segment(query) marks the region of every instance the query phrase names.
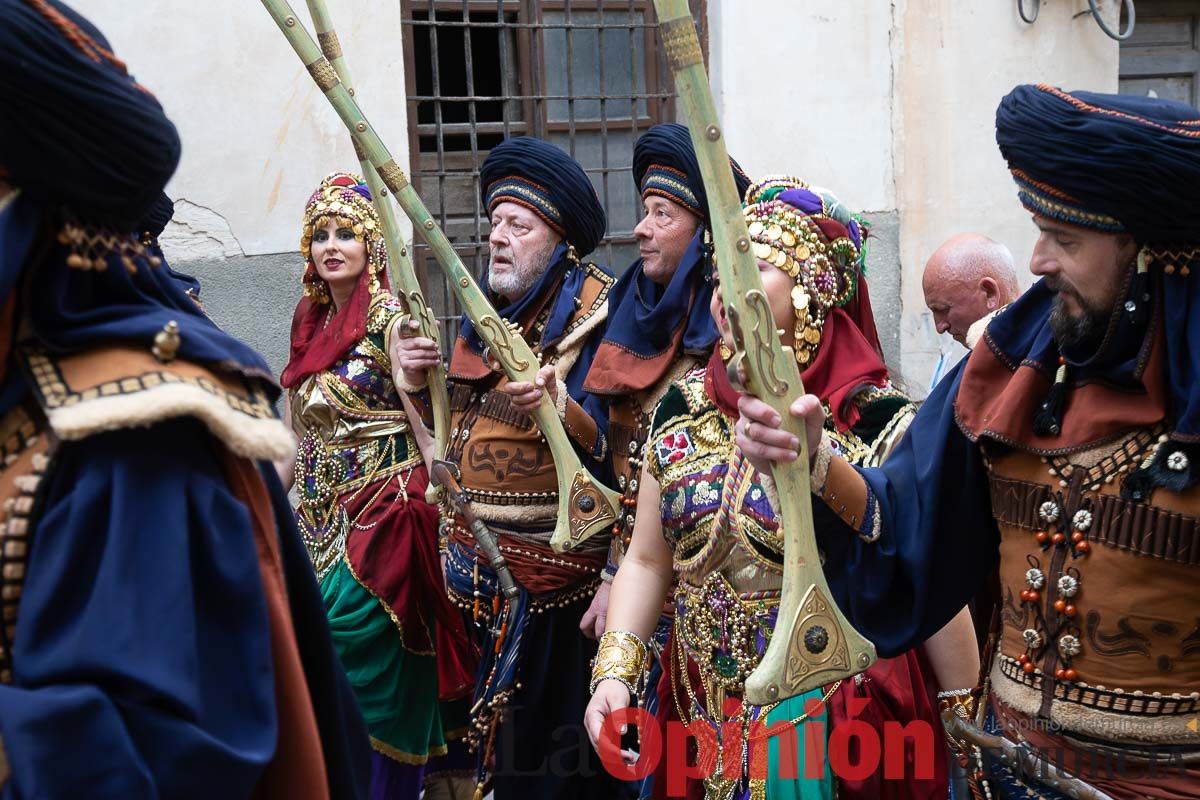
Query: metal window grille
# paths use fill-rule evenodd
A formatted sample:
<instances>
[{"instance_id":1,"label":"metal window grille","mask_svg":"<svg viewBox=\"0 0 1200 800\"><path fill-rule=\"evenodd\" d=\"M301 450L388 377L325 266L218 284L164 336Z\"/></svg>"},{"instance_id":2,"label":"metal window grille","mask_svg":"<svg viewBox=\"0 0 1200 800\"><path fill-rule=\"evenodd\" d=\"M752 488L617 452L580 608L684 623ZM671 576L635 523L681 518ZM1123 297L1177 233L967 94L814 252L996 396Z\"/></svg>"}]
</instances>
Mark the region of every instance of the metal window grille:
<instances>
[{"instance_id":1,"label":"metal window grille","mask_svg":"<svg viewBox=\"0 0 1200 800\"><path fill-rule=\"evenodd\" d=\"M468 267L479 278L487 267L489 223L480 199L479 168L490 149L508 136L527 135L542 137L570 152L586 170L608 214L607 236L590 257L619 273L637 257L633 229L641 215L641 202L631 174L633 142L651 125L675 119L674 87L660 42L651 0L401 0L412 182ZM427 247L417 241L414 246L416 265L430 302L442 323L446 347L456 337L459 306ZM692 8L706 46L704 0L693 0Z\"/></svg>"}]
</instances>

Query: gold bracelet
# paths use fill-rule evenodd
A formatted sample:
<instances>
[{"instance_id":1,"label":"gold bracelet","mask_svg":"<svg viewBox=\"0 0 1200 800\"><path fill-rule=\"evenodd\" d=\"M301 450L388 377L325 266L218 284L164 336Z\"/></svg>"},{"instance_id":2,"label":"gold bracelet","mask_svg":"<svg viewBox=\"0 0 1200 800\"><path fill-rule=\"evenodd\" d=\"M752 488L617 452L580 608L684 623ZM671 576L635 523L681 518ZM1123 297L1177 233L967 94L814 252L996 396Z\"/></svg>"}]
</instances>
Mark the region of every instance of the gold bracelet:
<instances>
[{"instance_id":1,"label":"gold bracelet","mask_svg":"<svg viewBox=\"0 0 1200 800\"><path fill-rule=\"evenodd\" d=\"M597 686L602 680L611 679L622 682L634 697L638 694L638 686L648 654L647 645L633 633L625 631L606 631L600 639L598 651L593 663L592 679L589 688L589 693L594 693Z\"/></svg>"}]
</instances>

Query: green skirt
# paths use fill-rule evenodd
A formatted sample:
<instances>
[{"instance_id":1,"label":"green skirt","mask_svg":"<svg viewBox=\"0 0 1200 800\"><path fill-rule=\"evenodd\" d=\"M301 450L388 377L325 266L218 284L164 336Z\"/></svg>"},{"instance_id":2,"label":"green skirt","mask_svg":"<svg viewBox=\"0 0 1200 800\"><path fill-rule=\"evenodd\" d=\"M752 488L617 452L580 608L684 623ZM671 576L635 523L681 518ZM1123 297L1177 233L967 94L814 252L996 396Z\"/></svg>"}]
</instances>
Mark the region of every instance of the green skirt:
<instances>
[{"instance_id":1,"label":"green skirt","mask_svg":"<svg viewBox=\"0 0 1200 800\"><path fill-rule=\"evenodd\" d=\"M424 764L430 756L441 755L446 751L438 700L437 656L413 654L403 648L399 631L381 602L356 581L343 560L328 572L320 584L334 646L348 677L367 725L373 747L382 754L406 764Z\"/></svg>"}]
</instances>

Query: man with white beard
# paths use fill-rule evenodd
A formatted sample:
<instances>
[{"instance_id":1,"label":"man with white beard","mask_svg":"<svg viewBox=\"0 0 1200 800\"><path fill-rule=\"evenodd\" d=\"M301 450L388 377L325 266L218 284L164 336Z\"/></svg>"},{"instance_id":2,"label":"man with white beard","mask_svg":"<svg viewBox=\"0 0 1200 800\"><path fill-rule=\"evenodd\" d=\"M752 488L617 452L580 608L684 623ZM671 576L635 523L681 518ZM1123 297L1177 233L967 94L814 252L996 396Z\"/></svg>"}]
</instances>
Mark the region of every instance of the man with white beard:
<instances>
[{"instance_id":1,"label":"man with white beard","mask_svg":"<svg viewBox=\"0 0 1200 800\"><path fill-rule=\"evenodd\" d=\"M605 268L583 260L604 235L605 213L583 168L563 151L539 139L510 139L493 149L481 167L482 198L490 218L488 286L493 304L506 321L517 326L542 363L535 383L513 382L495 369L469 318L463 318L449 367L452 434L446 457L457 464L475 513L493 531L521 592L508 610L508 625L494 632L493 615L504 613L495 578L461 515L444 519L443 540L449 596L464 611L480 652L469 739L475 750L480 794L491 779L497 800L512 798L615 798L621 790L600 765L581 725L595 645L577 627L598 585L610 542L595 536L580 550L556 555L548 544L558 515L554 456L529 415L548 392L585 466L600 475L608 458L604 408L581 388L605 328L612 276ZM420 401L427 370L442 358L435 342L418 337L402 340L397 359L410 395Z\"/></svg>"}]
</instances>

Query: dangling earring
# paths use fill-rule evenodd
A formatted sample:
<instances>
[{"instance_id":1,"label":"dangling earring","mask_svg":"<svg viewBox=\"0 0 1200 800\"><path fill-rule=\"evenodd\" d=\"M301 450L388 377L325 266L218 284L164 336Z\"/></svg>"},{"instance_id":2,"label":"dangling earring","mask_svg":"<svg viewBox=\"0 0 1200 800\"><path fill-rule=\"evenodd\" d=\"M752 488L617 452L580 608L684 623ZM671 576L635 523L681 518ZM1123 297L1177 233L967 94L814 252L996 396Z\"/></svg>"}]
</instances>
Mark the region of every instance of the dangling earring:
<instances>
[{"instance_id":1,"label":"dangling earring","mask_svg":"<svg viewBox=\"0 0 1200 800\"><path fill-rule=\"evenodd\" d=\"M330 297L327 285L323 280L318 279L314 282L302 281L304 295L310 299L310 301L316 304L326 304L330 302Z\"/></svg>"},{"instance_id":2,"label":"dangling earring","mask_svg":"<svg viewBox=\"0 0 1200 800\"><path fill-rule=\"evenodd\" d=\"M380 239L370 248L367 268L369 272L368 292L372 295L378 294L381 290L381 284L379 280L379 275L383 268L387 258L386 251L383 241Z\"/></svg>"},{"instance_id":3,"label":"dangling earring","mask_svg":"<svg viewBox=\"0 0 1200 800\"><path fill-rule=\"evenodd\" d=\"M581 262L573 245L569 245L566 256L568 260L574 266L579 266Z\"/></svg>"}]
</instances>

